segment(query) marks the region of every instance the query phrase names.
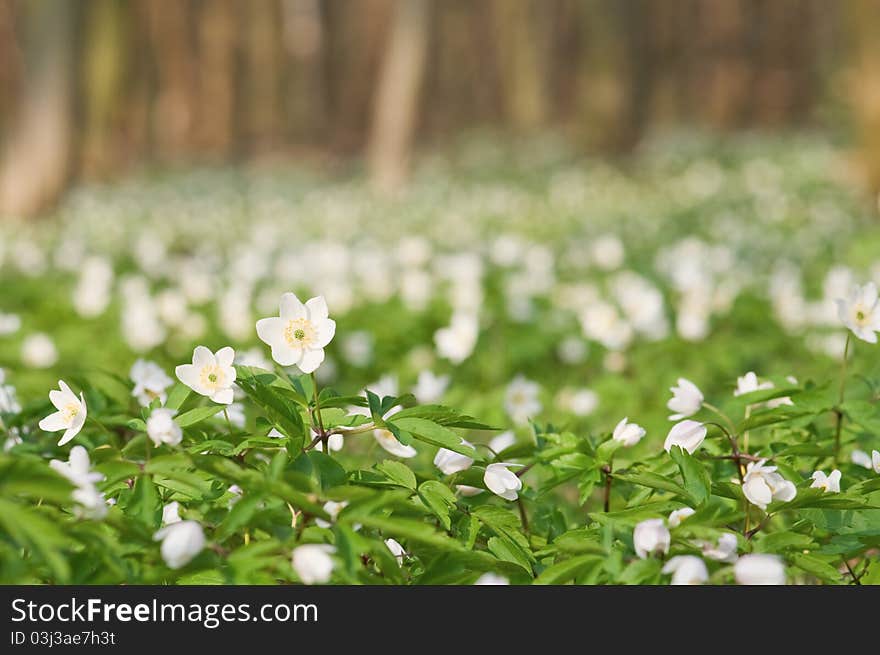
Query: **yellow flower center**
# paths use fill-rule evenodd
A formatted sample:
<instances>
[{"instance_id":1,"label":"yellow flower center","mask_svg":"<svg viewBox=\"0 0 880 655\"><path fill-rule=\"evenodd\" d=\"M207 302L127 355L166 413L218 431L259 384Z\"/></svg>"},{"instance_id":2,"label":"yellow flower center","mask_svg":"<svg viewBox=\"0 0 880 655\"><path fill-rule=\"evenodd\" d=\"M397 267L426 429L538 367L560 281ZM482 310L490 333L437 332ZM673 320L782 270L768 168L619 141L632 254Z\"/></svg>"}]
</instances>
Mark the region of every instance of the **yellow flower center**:
<instances>
[{"instance_id":1,"label":"yellow flower center","mask_svg":"<svg viewBox=\"0 0 880 655\"><path fill-rule=\"evenodd\" d=\"M200 382L203 387L214 390L224 386L225 375L219 366L215 364L206 366L200 371Z\"/></svg>"},{"instance_id":2,"label":"yellow flower center","mask_svg":"<svg viewBox=\"0 0 880 655\"><path fill-rule=\"evenodd\" d=\"M62 411L62 415L67 423L71 423L78 414L80 410L79 404L74 403L68 403Z\"/></svg>"},{"instance_id":3,"label":"yellow flower center","mask_svg":"<svg viewBox=\"0 0 880 655\"><path fill-rule=\"evenodd\" d=\"M311 322L304 318L289 320L284 331L284 337L289 346L296 348L300 348L307 347L316 340L316 331Z\"/></svg>"}]
</instances>

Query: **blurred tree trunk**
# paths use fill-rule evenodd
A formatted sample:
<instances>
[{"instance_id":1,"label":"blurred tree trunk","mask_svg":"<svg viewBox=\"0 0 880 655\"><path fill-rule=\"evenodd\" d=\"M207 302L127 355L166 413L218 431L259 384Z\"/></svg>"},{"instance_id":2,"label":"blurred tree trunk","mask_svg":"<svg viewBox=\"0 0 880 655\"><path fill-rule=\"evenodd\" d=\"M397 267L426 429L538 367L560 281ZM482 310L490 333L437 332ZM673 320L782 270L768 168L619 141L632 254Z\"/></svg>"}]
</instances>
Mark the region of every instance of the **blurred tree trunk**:
<instances>
[{"instance_id":1,"label":"blurred tree trunk","mask_svg":"<svg viewBox=\"0 0 880 655\"><path fill-rule=\"evenodd\" d=\"M243 107L244 137L249 149L260 151L277 145L281 127L280 104L282 72L282 57L280 9L277 0L253 0L246 5L246 26L244 43L245 55L245 70L240 91Z\"/></svg>"},{"instance_id":2,"label":"blurred tree trunk","mask_svg":"<svg viewBox=\"0 0 880 655\"><path fill-rule=\"evenodd\" d=\"M76 4L62 0L32 0L20 9L24 25L23 47L25 63L25 75L17 105L0 158L0 215L33 215L51 203L64 188L69 174L72 145L74 45Z\"/></svg>"},{"instance_id":3,"label":"blurred tree trunk","mask_svg":"<svg viewBox=\"0 0 880 655\"><path fill-rule=\"evenodd\" d=\"M236 99L237 49L240 19L239 12L252 3L241 5L232 0L205 0L198 13L198 65L197 72L198 82L196 136L200 153L221 159L230 153L236 139Z\"/></svg>"},{"instance_id":4,"label":"blurred tree trunk","mask_svg":"<svg viewBox=\"0 0 880 655\"><path fill-rule=\"evenodd\" d=\"M533 129L543 124L547 116L547 96L545 68L542 61L541 45L536 22L539 7L530 0L493 0L492 4L496 43L506 110L513 127L523 130Z\"/></svg>"},{"instance_id":5,"label":"blurred tree trunk","mask_svg":"<svg viewBox=\"0 0 880 655\"><path fill-rule=\"evenodd\" d=\"M14 108L14 101L20 91L22 62L20 60L18 45L14 29L16 12L12 0L0 0L0 135L10 119Z\"/></svg>"},{"instance_id":6,"label":"blurred tree trunk","mask_svg":"<svg viewBox=\"0 0 880 655\"><path fill-rule=\"evenodd\" d=\"M396 0L387 47L382 64L373 110L373 119L368 146L368 158L371 181L381 191L393 193L406 179L414 134L417 123L420 93L424 77L426 53L429 36L430 0Z\"/></svg>"},{"instance_id":7,"label":"blurred tree trunk","mask_svg":"<svg viewBox=\"0 0 880 655\"><path fill-rule=\"evenodd\" d=\"M286 135L296 141L313 144L324 140L329 125L329 103L326 67L327 35L320 0L282 0L281 9L283 28L283 47L286 60L283 83L284 87L283 96Z\"/></svg>"},{"instance_id":8,"label":"blurred tree trunk","mask_svg":"<svg viewBox=\"0 0 880 655\"><path fill-rule=\"evenodd\" d=\"M880 4L875 0L850 0L846 5L846 17L851 39L851 70L847 83L847 89L854 115L856 130L867 183L874 193L880 192L880 37Z\"/></svg>"}]
</instances>

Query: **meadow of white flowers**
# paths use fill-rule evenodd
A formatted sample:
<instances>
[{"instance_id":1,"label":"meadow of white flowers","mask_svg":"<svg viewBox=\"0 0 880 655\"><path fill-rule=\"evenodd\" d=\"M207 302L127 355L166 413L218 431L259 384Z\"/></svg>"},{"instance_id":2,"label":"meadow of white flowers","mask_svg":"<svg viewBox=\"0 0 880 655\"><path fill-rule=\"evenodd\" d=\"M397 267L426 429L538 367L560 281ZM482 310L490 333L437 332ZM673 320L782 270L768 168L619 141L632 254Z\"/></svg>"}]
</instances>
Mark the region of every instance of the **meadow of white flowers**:
<instances>
[{"instance_id":1,"label":"meadow of white flowers","mask_svg":"<svg viewBox=\"0 0 880 655\"><path fill-rule=\"evenodd\" d=\"M847 188L840 156L829 144L807 140L773 143L745 140L734 147L680 141L649 146L626 169L575 159L556 143L511 150L480 143L422 162L411 189L395 199L377 199L355 177L333 182L300 173L203 171L80 190L65 201L54 220L0 227L0 582L14 583L681 584L880 583L880 387L876 332L880 331L880 232L860 198Z\"/></svg>"}]
</instances>

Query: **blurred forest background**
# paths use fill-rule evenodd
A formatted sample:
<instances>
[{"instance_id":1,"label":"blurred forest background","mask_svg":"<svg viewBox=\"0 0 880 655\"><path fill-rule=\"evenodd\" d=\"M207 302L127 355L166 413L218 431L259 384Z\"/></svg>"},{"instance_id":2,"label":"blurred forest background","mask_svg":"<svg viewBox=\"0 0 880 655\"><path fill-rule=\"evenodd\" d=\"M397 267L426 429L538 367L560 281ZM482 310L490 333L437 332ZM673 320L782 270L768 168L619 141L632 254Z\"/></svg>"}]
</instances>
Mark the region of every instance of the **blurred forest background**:
<instances>
[{"instance_id":1,"label":"blurred forest background","mask_svg":"<svg viewBox=\"0 0 880 655\"><path fill-rule=\"evenodd\" d=\"M875 191L880 185L880 0L51 0L0 0L0 215L30 216L48 208L73 181L113 177L144 164L312 160L318 163L362 160L378 190L393 191L405 181L412 150L482 127L516 136L549 129L561 131L585 152L626 153L648 134L675 127L721 130L821 127L849 137L865 182Z\"/></svg>"}]
</instances>

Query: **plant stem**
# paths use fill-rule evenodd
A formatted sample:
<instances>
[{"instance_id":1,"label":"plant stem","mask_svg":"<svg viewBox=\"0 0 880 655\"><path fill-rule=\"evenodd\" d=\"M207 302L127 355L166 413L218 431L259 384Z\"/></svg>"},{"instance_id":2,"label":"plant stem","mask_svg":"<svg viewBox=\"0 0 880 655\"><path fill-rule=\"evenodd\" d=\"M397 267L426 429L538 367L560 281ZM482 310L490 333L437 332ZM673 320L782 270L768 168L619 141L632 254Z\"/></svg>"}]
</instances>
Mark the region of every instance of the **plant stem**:
<instances>
[{"instance_id":1,"label":"plant stem","mask_svg":"<svg viewBox=\"0 0 880 655\"><path fill-rule=\"evenodd\" d=\"M223 411L224 417L226 421L230 434L231 433L233 432L233 427L232 425L229 417L227 408L224 405Z\"/></svg>"},{"instance_id":2,"label":"plant stem","mask_svg":"<svg viewBox=\"0 0 880 655\"><path fill-rule=\"evenodd\" d=\"M735 426L729 417L725 413L715 406L706 402L702 402L703 407L711 411L723 419L727 425L729 429L729 434L736 434L736 430Z\"/></svg>"},{"instance_id":3,"label":"plant stem","mask_svg":"<svg viewBox=\"0 0 880 655\"><path fill-rule=\"evenodd\" d=\"M612 483L613 479L612 474L613 459L602 469L605 475L604 495L603 496L604 501L603 504L604 512L608 513L610 510L610 500Z\"/></svg>"},{"instance_id":4,"label":"plant stem","mask_svg":"<svg viewBox=\"0 0 880 655\"><path fill-rule=\"evenodd\" d=\"M314 397L314 403L315 407L314 412L314 416L317 421L318 427L317 433L323 442L324 446L324 452L329 455L329 449L327 444L329 437L324 428L321 413L319 398L319 392L318 385L315 373L313 372L310 374L313 385Z\"/></svg>"},{"instance_id":5,"label":"plant stem","mask_svg":"<svg viewBox=\"0 0 880 655\"><path fill-rule=\"evenodd\" d=\"M839 463L840 445L840 441L843 415L842 406L844 399L848 356L851 340L851 336L848 331L841 366L841 373L839 387L838 404L834 411L836 417L835 434L834 457L835 463Z\"/></svg>"},{"instance_id":6,"label":"plant stem","mask_svg":"<svg viewBox=\"0 0 880 655\"><path fill-rule=\"evenodd\" d=\"M518 497L517 500L518 505L522 523L524 532L528 535L529 529L529 524L527 514L521 497Z\"/></svg>"},{"instance_id":7,"label":"plant stem","mask_svg":"<svg viewBox=\"0 0 880 655\"><path fill-rule=\"evenodd\" d=\"M846 557L844 556L843 561L848 571L852 577L854 585L861 585L860 578L854 571Z\"/></svg>"}]
</instances>

